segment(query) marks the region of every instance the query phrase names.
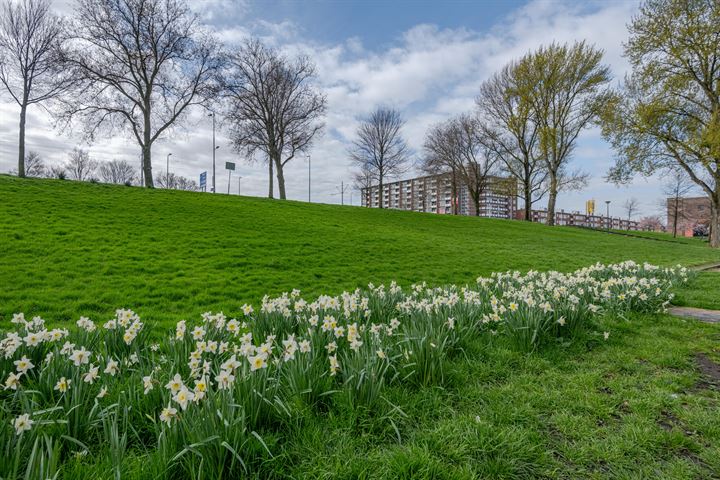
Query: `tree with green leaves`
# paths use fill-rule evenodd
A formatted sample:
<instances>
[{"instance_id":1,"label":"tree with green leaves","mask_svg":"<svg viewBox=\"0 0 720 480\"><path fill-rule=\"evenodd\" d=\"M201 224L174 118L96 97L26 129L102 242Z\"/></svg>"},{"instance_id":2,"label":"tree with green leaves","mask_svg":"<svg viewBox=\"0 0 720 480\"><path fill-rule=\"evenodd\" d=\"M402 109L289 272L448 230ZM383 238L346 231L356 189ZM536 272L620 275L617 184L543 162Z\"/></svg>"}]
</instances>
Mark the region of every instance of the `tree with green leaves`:
<instances>
[{"instance_id":1,"label":"tree with green leaves","mask_svg":"<svg viewBox=\"0 0 720 480\"><path fill-rule=\"evenodd\" d=\"M537 124L539 156L546 164L548 186L547 223L553 226L555 222L555 208L558 192L564 189L576 189L586 184L586 176L580 172L570 170L569 165L579 134L596 119L608 95L607 86L611 78L610 68L602 63L603 51L583 42L577 42L572 45L551 44L526 55L519 61L515 69L517 94L532 106L534 120Z\"/></svg>"},{"instance_id":2,"label":"tree with green leaves","mask_svg":"<svg viewBox=\"0 0 720 480\"><path fill-rule=\"evenodd\" d=\"M603 133L617 151L616 163L607 176L617 183L627 182L637 173L648 176L660 171L680 168L698 185L711 201L710 246L720 248L720 3L716 0L647 0L629 26L630 39L625 46L625 54L631 64L632 72L620 90L615 93L603 116Z\"/></svg>"}]
</instances>

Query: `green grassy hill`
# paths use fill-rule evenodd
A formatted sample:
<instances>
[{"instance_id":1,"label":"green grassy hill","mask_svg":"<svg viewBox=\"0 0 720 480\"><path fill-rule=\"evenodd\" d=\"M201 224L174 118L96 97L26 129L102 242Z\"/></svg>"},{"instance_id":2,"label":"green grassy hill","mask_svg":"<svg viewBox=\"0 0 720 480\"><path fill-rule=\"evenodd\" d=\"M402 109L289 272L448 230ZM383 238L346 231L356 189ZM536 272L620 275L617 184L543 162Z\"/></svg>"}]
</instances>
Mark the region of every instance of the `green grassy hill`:
<instances>
[{"instance_id":1,"label":"green grassy hill","mask_svg":"<svg viewBox=\"0 0 720 480\"><path fill-rule=\"evenodd\" d=\"M24 180L0 175L0 320L17 311L40 315L51 320L74 319L83 314L102 320L118 308L133 308L147 321L163 323L191 317L208 310L235 313L244 302L256 302L265 294L277 294L298 287L308 296L342 291L371 282L388 282L394 279L403 285L422 280L432 284L471 282L479 275L510 269L549 269L570 270L599 261L611 262L629 259L665 264L695 264L720 261L720 253L698 242L663 242L570 228L552 228L524 222L421 214L231 196L156 190L52 180Z\"/></svg>"}]
</instances>

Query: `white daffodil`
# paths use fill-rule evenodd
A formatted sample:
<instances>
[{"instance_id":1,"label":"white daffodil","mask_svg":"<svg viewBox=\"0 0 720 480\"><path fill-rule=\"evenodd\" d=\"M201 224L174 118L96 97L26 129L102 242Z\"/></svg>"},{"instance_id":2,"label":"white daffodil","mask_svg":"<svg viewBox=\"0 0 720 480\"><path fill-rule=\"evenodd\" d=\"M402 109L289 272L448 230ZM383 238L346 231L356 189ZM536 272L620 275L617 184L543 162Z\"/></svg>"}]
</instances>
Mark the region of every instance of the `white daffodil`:
<instances>
[{"instance_id":1,"label":"white daffodil","mask_svg":"<svg viewBox=\"0 0 720 480\"><path fill-rule=\"evenodd\" d=\"M14 361L14 365L16 366L16 370L20 373L25 373L35 367L33 363L24 355L18 360Z\"/></svg>"},{"instance_id":2,"label":"white daffodil","mask_svg":"<svg viewBox=\"0 0 720 480\"><path fill-rule=\"evenodd\" d=\"M16 435L20 435L26 431L30 431L34 422L31 418L29 414L22 414L14 419L14 421L12 422L16 432Z\"/></svg>"}]
</instances>

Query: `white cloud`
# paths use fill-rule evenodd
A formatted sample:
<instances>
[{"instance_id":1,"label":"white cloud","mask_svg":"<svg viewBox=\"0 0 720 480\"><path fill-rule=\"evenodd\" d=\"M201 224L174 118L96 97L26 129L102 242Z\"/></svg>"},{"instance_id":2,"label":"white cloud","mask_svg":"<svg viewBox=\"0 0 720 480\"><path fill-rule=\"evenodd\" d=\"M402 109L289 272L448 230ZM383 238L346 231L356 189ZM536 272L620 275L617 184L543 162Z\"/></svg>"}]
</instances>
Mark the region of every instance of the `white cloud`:
<instances>
[{"instance_id":1,"label":"white cloud","mask_svg":"<svg viewBox=\"0 0 720 480\"><path fill-rule=\"evenodd\" d=\"M247 10L245 2L229 0L203 0L208 19L218 22L217 34L226 42L235 43L253 33L290 54L301 52L309 54L317 64L320 86L328 96L327 131L317 142L311 153L313 166L313 200L338 203L340 199L332 194L341 181L351 181L352 173L346 150L360 118L378 104L392 105L402 110L407 122L405 134L411 146L419 152L427 126L451 115L472 109L475 95L481 82L506 63L543 44L586 40L603 49L616 77L621 79L628 67L622 56L622 43L627 36L626 25L638 6L629 2L593 2L588 4L535 0L512 12L485 33L468 28L443 29L427 24L418 25L400 34L392 46L380 51L367 50L361 38L351 37L337 44L318 44L291 20L275 23L259 20L233 23L218 20L228 7L241 6L236 18L243 18ZM575 165L591 172L594 178L590 188L581 194L564 194L560 200L561 207L569 210L582 209L586 198L611 199L615 205L631 194L627 190L605 184L602 178L612 161L612 152L595 131L587 131L578 144ZM195 115L196 125L185 134L175 136L156 147L156 169L164 171L164 151L173 151L173 171L195 178L201 171L210 167L211 133L206 117ZM54 162L63 159L63 150L70 150L76 141L54 133L40 112L35 112L29 122L28 148L39 150ZM5 104L0 106L0 170L9 170L14 164L17 111ZM266 195L267 171L260 165L238 164L245 194ZM307 199L307 164L300 158L288 165L287 186L289 198ZM125 139L114 139L92 147L91 152L104 158L137 159L137 149ZM231 159L241 160L230 151L228 141L221 133L218 137L218 166ZM646 203L653 203L657 185L640 180L636 184ZM226 182L226 171L220 177Z\"/></svg>"}]
</instances>

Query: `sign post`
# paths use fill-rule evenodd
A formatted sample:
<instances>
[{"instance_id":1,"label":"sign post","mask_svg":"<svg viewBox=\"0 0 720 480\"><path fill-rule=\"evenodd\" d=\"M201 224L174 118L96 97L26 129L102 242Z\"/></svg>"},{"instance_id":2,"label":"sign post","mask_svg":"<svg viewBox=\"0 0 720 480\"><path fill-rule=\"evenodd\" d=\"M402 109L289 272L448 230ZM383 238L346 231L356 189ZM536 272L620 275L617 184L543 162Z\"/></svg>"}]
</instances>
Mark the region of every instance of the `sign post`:
<instances>
[{"instance_id":1,"label":"sign post","mask_svg":"<svg viewBox=\"0 0 720 480\"><path fill-rule=\"evenodd\" d=\"M228 182L228 195L230 194L231 174L233 173L231 172L235 170L235 163L233 162L226 162L225 164L225 168L227 169L229 173Z\"/></svg>"},{"instance_id":2,"label":"sign post","mask_svg":"<svg viewBox=\"0 0 720 480\"><path fill-rule=\"evenodd\" d=\"M207 172L205 171L200 174L199 184L200 190L204 192L206 191L207 177Z\"/></svg>"}]
</instances>

